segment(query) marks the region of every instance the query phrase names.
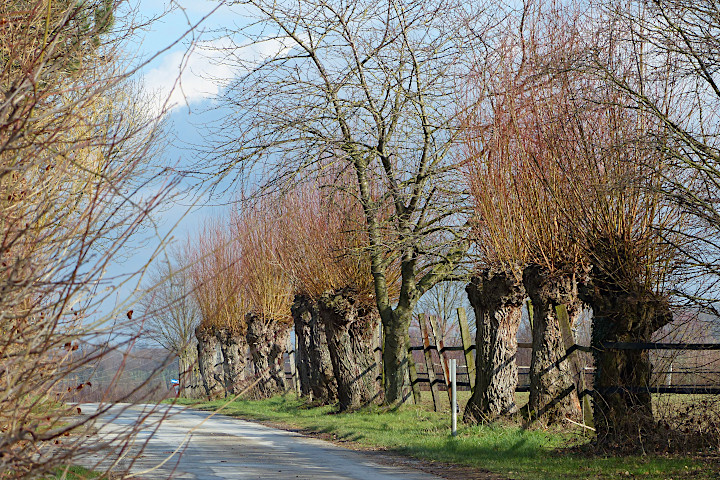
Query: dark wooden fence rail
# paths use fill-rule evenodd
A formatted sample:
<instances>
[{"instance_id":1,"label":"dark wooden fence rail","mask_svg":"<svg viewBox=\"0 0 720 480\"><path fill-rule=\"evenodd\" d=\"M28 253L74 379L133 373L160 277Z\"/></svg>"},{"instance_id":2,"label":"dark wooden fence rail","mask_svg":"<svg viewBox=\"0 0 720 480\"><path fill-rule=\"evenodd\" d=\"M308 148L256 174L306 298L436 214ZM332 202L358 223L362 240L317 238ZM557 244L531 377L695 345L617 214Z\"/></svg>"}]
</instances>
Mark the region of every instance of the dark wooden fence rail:
<instances>
[{"instance_id":1,"label":"dark wooden fence rail","mask_svg":"<svg viewBox=\"0 0 720 480\"><path fill-rule=\"evenodd\" d=\"M422 345L410 345L408 355L410 363L408 385L415 399L419 402L421 389L431 390L435 409L439 409L439 389L449 390L447 380L449 359L451 355L458 360L458 378L457 385L459 390L471 390L474 386L475 377L474 352L476 347L471 340L464 310L458 308L458 318L462 345L445 345L445 340L434 319L423 314L419 315L420 332ZM672 350L705 351L720 350L720 343L675 343L653 342L636 343L624 342L605 342L599 348L627 350ZM720 394L720 385L656 385L641 389L652 393L693 394ZM578 385L581 397L587 397L592 391L592 378L594 374L594 368L586 366L574 356L576 374L579 378ZM288 355L286 363L286 375L299 392L296 371L290 360L294 355L291 345L288 345ZM666 371L653 372L657 375L668 374L676 375L691 374L720 374L720 372L691 370ZM573 344L567 348L568 357L578 352L592 353L593 347ZM525 392L529 390L529 383L519 381L516 391ZM520 342L517 349L531 349L533 344ZM422 357L416 358L412 352L423 352ZM529 366L518 366L521 370L529 369ZM453 352L462 352L464 355L452 355ZM618 389L628 389L618 385ZM418 364L424 368L418 369ZM436 363L434 356L438 359Z\"/></svg>"}]
</instances>

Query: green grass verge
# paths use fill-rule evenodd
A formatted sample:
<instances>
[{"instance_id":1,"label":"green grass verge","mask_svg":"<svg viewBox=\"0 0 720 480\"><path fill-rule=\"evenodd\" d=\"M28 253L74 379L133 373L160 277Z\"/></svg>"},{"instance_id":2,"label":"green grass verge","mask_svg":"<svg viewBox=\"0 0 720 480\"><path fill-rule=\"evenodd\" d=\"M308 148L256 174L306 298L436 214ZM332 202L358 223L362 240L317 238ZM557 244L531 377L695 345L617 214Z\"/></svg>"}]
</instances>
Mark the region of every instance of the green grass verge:
<instances>
[{"instance_id":1,"label":"green grass verge","mask_svg":"<svg viewBox=\"0 0 720 480\"><path fill-rule=\"evenodd\" d=\"M706 461L683 457L602 457L561 451L588 440L580 435L561 431L527 430L511 425L459 426L457 438L449 434L449 415L430 411L422 407L404 406L395 411L373 408L353 413L335 414L332 407L308 407L303 401L287 396L261 401L238 401L229 403L221 401L199 403L195 400L180 399L179 403L207 410L215 410L222 406L221 413L246 419L283 423L289 426L329 434L337 439L351 441L363 447L378 447L402 454L425 459L474 466L515 479L601 479L624 478L659 479L715 479L720 478L720 468Z\"/></svg>"},{"instance_id":2,"label":"green grass verge","mask_svg":"<svg viewBox=\"0 0 720 480\"><path fill-rule=\"evenodd\" d=\"M80 466L70 466L68 467L58 467L52 476L45 477L45 480L56 480L60 479L71 480L100 479L102 474L92 471Z\"/></svg>"}]
</instances>

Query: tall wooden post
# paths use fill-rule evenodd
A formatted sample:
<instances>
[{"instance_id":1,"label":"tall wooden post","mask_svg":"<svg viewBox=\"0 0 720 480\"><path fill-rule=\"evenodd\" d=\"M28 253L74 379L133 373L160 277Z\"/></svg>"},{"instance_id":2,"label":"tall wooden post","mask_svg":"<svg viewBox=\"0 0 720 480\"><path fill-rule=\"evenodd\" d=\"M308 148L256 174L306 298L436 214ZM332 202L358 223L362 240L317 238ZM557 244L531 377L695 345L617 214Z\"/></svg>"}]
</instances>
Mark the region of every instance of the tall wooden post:
<instances>
[{"instance_id":1,"label":"tall wooden post","mask_svg":"<svg viewBox=\"0 0 720 480\"><path fill-rule=\"evenodd\" d=\"M569 316L566 306L561 304L555 308L561 331L566 352L569 352L569 361L572 374L575 379L575 386L581 406L584 424L591 427L594 427L592 409L590 403L590 396L584 393L586 389L584 366L576 346L574 336L572 332Z\"/></svg>"},{"instance_id":2,"label":"tall wooden post","mask_svg":"<svg viewBox=\"0 0 720 480\"><path fill-rule=\"evenodd\" d=\"M434 411L440 411L439 396L436 377L435 378L434 366L431 353L429 337L424 314L420 314L418 319L420 324L421 331L423 339L423 344L424 348L423 350L430 387L433 403Z\"/></svg>"},{"instance_id":3,"label":"tall wooden post","mask_svg":"<svg viewBox=\"0 0 720 480\"><path fill-rule=\"evenodd\" d=\"M441 366L444 374L445 384L446 384L449 401L451 400L451 395L449 378L450 374L448 364L445 357L443 335L438 326L436 319L432 316L428 316L432 332L431 332L435 339L435 342L439 356Z\"/></svg>"},{"instance_id":4,"label":"tall wooden post","mask_svg":"<svg viewBox=\"0 0 720 480\"><path fill-rule=\"evenodd\" d=\"M472 351L472 342L469 331L469 327L466 313L464 308L461 307L457 309L458 320L460 325L460 330L462 343L471 390L471 395L474 391L475 387L476 374L475 357Z\"/></svg>"}]
</instances>

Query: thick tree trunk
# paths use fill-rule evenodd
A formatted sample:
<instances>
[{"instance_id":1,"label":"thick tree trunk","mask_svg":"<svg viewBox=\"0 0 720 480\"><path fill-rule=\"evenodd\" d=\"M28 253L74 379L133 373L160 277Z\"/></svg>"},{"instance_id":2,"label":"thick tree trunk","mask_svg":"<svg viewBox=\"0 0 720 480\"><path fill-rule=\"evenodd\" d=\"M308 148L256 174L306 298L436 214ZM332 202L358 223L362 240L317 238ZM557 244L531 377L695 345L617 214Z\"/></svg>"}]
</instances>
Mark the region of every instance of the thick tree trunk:
<instances>
[{"instance_id":1,"label":"thick tree trunk","mask_svg":"<svg viewBox=\"0 0 720 480\"><path fill-rule=\"evenodd\" d=\"M206 395L210 399L214 399L223 396L224 392L222 381L223 377L217 361L218 340L214 332L208 328L201 325L196 328L195 332L198 343L197 345L198 355L198 363Z\"/></svg>"},{"instance_id":2,"label":"thick tree trunk","mask_svg":"<svg viewBox=\"0 0 720 480\"><path fill-rule=\"evenodd\" d=\"M383 323L383 338L382 361L384 380L385 401L389 404L401 403L405 400L404 391L407 383L409 364L407 355L409 344L408 332L412 316L397 308L392 314L392 321Z\"/></svg>"},{"instance_id":3,"label":"thick tree trunk","mask_svg":"<svg viewBox=\"0 0 720 480\"><path fill-rule=\"evenodd\" d=\"M186 347L179 353L178 358L180 389L180 397L196 399L202 398L205 392L202 383L202 378L199 372L198 359L198 351L197 346L191 344Z\"/></svg>"},{"instance_id":4,"label":"thick tree trunk","mask_svg":"<svg viewBox=\"0 0 720 480\"><path fill-rule=\"evenodd\" d=\"M316 308L308 297L301 295L296 295L293 303L291 307L291 312L293 317L296 342L296 362L297 372L300 384L300 392L302 396L314 396L310 387L310 376L311 372L310 361L310 346L312 334L311 329Z\"/></svg>"},{"instance_id":5,"label":"thick tree trunk","mask_svg":"<svg viewBox=\"0 0 720 480\"><path fill-rule=\"evenodd\" d=\"M667 301L651 292L629 292L618 285L593 278L591 287L583 290L583 298L594 310L591 343L595 365L595 374L593 388L593 418L596 430L597 441L600 445L627 450L638 450L642 444L642 437L655 430L650 391L651 363L647 350L609 348L605 344L617 342L642 343L651 341L652 334L673 319Z\"/></svg>"},{"instance_id":6,"label":"thick tree trunk","mask_svg":"<svg viewBox=\"0 0 720 480\"><path fill-rule=\"evenodd\" d=\"M223 381L225 388L226 396L231 395L237 395L243 390L245 382L245 375L247 342L244 335L226 328L222 328L217 331L217 336L223 357Z\"/></svg>"},{"instance_id":7,"label":"thick tree trunk","mask_svg":"<svg viewBox=\"0 0 720 480\"><path fill-rule=\"evenodd\" d=\"M263 398L268 398L276 394L285 392L286 388L284 366L284 354L289 332L289 326L279 324L272 320L265 320L254 314L246 315L247 331L246 336L256 375L260 380L253 390L253 396L258 399Z\"/></svg>"},{"instance_id":8,"label":"thick tree trunk","mask_svg":"<svg viewBox=\"0 0 720 480\"><path fill-rule=\"evenodd\" d=\"M337 383L335 379L323 323L320 319L317 304L306 296L297 295L291 309L294 320L295 330L298 348L298 372L301 383L301 394L310 396L313 401L319 404L326 404L333 403L337 397Z\"/></svg>"},{"instance_id":9,"label":"thick tree trunk","mask_svg":"<svg viewBox=\"0 0 720 480\"><path fill-rule=\"evenodd\" d=\"M524 282L527 293L531 300L533 311L533 348L530 369L530 394L528 406L531 418L539 420L546 424L562 423L566 417L579 422L581 418L581 409L569 356L567 353L561 327L556 310L559 305L564 305L572 319L578 315L581 309L581 304L578 298L576 283L572 277L562 276L551 276L540 266L530 266L524 270Z\"/></svg>"},{"instance_id":10,"label":"thick tree trunk","mask_svg":"<svg viewBox=\"0 0 720 480\"><path fill-rule=\"evenodd\" d=\"M321 296L318 303L320 316L324 324L330 356L337 385L337 392L340 410L345 411L381 401L382 397L379 380L379 366L376 361L375 350L378 345L377 330L379 322L379 315L374 305L368 306L358 304L354 291L345 289Z\"/></svg>"},{"instance_id":11,"label":"thick tree trunk","mask_svg":"<svg viewBox=\"0 0 720 480\"><path fill-rule=\"evenodd\" d=\"M515 400L515 391L517 384L517 366L515 357L517 348L517 333L521 318L521 310L525 295L525 290L521 281L509 273L488 268L472 279L466 290L476 315L476 373L475 390L465 409L464 418L465 422L473 424L488 422L498 417L515 413L518 409Z\"/></svg>"}]
</instances>

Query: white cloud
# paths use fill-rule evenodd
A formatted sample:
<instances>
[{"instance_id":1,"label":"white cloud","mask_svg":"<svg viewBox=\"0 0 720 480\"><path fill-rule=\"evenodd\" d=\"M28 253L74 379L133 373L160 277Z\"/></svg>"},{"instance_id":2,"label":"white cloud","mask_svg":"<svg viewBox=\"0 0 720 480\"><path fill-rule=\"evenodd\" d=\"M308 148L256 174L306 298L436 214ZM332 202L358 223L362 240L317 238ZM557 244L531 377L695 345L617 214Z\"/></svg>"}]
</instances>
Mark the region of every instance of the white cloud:
<instances>
[{"instance_id":1,"label":"white cloud","mask_svg":"<svg viewBox=\"0 0 720 480\"><path fill-rule=\"evenodd\" d=\"M148 71L144 77L145 90L155 97L156 114L163 110L169 111L176 107L189 106L217 96L222 87L248 69L251 65L263 61L269 57L287 52L289 48L280 40L275 39L251 45L236 45L229 39L225 38L217 40L199 43L192 51L176 50L161 57L159 66Z\"/></svg>"}]
</instances>

